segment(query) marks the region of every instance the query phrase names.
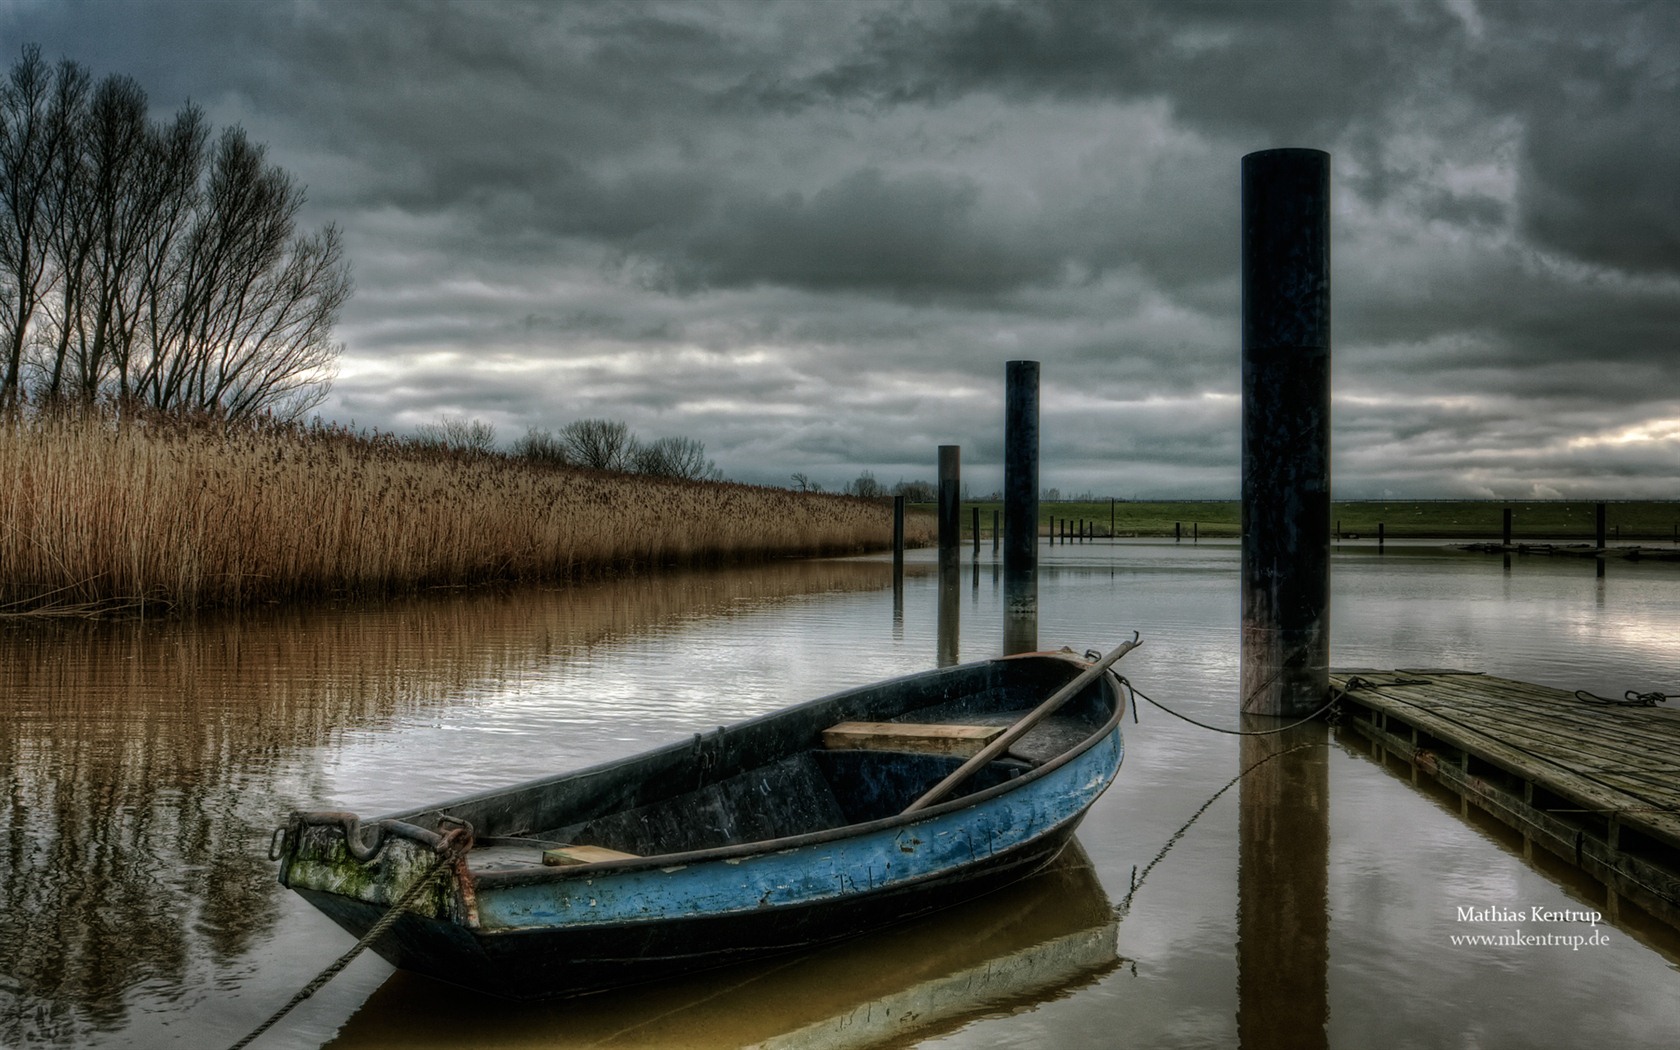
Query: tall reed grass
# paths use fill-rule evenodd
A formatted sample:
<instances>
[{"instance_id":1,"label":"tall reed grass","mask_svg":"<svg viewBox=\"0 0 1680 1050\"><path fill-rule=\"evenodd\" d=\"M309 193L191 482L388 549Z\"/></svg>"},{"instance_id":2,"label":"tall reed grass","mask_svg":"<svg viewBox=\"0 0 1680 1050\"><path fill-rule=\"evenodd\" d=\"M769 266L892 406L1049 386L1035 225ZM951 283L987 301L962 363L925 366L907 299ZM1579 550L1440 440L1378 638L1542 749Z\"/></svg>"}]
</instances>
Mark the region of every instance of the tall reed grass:
<instances>
[{"instance_id":1,"label":"tall reed grass","mask_svg":"<svg viewBox=\"0 0 1680 1050\"><path fill-rule=\"evenodd\" d=\"M241 427L45 415L0 423L0 611L191 609L330 596L369 597L421 588L509 581L583 578L650 567L851 552L891 545L890 504L727 483L690 482L538 466L506 456L453 452L327 427ZM912 543L927 543L930 526L918 516L907 529Z\"/></svg>"}]
</instances>

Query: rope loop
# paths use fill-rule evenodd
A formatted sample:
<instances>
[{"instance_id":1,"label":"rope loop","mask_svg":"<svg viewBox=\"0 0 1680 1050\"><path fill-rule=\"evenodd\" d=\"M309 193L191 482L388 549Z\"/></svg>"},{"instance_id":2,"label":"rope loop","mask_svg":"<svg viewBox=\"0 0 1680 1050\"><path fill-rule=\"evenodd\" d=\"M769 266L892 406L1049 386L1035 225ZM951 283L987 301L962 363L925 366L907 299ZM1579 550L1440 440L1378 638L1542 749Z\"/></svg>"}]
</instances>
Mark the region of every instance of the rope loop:
<instances>
[{"instance_id":1,"label":"rope loop","mask_svg":"<svg viewBox=\"0 0 1680 1050\"><path fill-rule=\"evenodd\" d=\"M1585 690L1577 690L1574 694L1576 700L1597 706L1614 707L1653 707L1668 700L1668 696L1660 691L1640 692L1630 689L1625 692L1624 697L1620 700L1602 697Z\"/></svg>"},{"instance_id":2,"label":"rope loop","mask_svg":"<svg viewBox=\"0 0 1680 1050\"><path fill-rule=\"evenodd\" d=\"M364 950L388 931L443 871L464 858L475 840L472 824L458 818L442 816L439 827L447 827L435 847L437 858L355 945L322 971L283 1006L243 1038L231 1046L228 1050L242 1050L280 1020L294 1008L327 984Z\"/></svg>"}]
</instances>

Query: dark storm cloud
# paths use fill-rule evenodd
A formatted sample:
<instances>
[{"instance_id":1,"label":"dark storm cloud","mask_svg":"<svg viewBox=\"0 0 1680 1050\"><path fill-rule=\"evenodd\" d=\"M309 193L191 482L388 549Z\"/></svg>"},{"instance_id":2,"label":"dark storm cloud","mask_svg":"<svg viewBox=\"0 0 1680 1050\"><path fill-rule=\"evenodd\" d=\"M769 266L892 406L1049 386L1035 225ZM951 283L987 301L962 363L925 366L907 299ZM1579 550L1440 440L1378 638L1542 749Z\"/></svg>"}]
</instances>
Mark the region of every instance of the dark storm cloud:
<instances>
[{"instance_id":1,"label":"dark storm cloud","mask_svg":"<svg viewBox=\"0 0 1680 1050\"><path fill-rule=\"evenodd\" d=\"M219 124L240 123L310 189L306 221L342 226L359 286L339 330L348 347L330 411L384 429L477 414L509 437L583 416L623 418L644 435L696 435L730 475L779 483L797 469L833 487L869 468L882 480L932 476L935 445L958 441L978 490L997 485L1004 361L1043 361L1046 484L1136 495L1227 495L1236 489L1239 161L1246 151L1307 144L1333 153L1337 490L1528 495L1616 476L1628 494L1674 491L1680 450L1674 332L1680 329L1679 15L1671 4L1411 0L1304 3L741 3L640 3L0 4L0 37L140 79L161 116L191 98Z\"/></svg>"}]
</instances>

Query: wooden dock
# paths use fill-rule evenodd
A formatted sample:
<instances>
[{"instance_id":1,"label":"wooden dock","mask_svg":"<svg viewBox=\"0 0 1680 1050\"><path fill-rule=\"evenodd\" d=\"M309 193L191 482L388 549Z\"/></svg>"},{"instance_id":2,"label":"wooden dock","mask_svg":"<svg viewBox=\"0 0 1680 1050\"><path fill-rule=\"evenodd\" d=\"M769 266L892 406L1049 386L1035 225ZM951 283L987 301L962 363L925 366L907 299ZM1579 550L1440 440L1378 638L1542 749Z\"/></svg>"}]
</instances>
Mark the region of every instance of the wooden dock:
<instances>
[{"instance_id":1,"label":"wooden dock","mask_svg":"<svg viewBox=\"0 0 1680 1050\"><path fill-rule=\"evenodd\" d=\"M1603 706L1584 702L1571 692L1472 672L1438 669L1346 669L1331 672L1331 687L1342 696L1342 728L1358 732L1380 749L1412 764L1413 776L1426 775L1519 832L1528 840L1588 873L1605 886L1612 915L1619 899L1629 901L1669 925L1680 929L1680 711L1657 707Z\"/></svg>"}]
</instances>

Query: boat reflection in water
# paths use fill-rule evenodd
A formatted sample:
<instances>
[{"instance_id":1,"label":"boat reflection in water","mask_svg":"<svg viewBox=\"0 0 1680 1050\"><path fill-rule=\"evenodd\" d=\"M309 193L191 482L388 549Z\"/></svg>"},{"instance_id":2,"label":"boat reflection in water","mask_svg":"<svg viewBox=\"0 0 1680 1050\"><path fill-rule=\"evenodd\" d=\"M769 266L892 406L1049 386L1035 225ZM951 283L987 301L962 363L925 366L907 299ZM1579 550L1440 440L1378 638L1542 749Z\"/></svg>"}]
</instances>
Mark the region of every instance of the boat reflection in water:
<instances>
[{"instance_id":1,"label":"boat reflection in water","mask_svg":"<svg viewBox=\"0 0 1680 1050\"><path fill-rule=\"evenodd\" d=\"M1116 917L1088 858L1075 840L1047 869L996 893L919 921L811 952L591 997L546 1003L521 1004L488 998L399 970L362 1006L330 1045L338 1050L365 1047L454 1048L492 1043L499 1047L690 1047L835 1048L866 1047L909 1037L926 1038L977 1019L1047 1002L1089 985L1118 966Z\"/></svg>"}]
</instances>

